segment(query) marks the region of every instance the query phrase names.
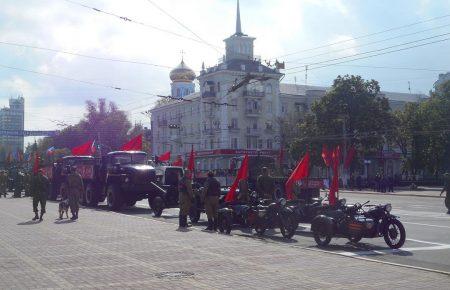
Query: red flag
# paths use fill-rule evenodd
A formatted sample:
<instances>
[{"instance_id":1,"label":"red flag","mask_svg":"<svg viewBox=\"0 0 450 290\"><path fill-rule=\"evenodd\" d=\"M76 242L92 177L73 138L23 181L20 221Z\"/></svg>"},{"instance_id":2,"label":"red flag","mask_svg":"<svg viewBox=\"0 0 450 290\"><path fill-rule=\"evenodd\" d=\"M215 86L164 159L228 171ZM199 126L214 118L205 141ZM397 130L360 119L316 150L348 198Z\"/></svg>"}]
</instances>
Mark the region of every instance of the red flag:
<instances>
[{"instance_id":1,"label":"red flag","mask_svg":"<svg viewBox=\"0 0 450 290\"><path fill-rule=\"evenodd\" d=\"M295 169L290 176L285 185L285 188L287 199L292 200L293 198L293 186L295 182L303 179L309 176L309 170L310 156L308 151L303 158L300 161Z\"/></svg>"},{"instance_id":2,"label":"red flag","mask_svg":"<svg viewBox=\"0 0 450 290\"><path fill-rule=\"evenodd\" d=\"M172 166L183 166L183 161L181 156L178 156L176 162L175 160L172 164Z\"/></svg>"},{"instance_id":3,"label":"red flag","mask_svg":"<svg viewBox=\"0 0 450 290\"><path fill-rule=\"evenodd\" d=\"M142 149L142 139L143 135L141 134L132 139L121 147L121 150L124 151L141 151Z\"/></svg>"},{"instance_id":4,"label":"red flag","mask_svg":"<svg viewBox=\"0 0 450 290\"><path fill-rule=\"evenodd\" d=\"M195 163L194 150L192 145L191 151L188 162L188 166L187 169L192 173L194 173Z\"/></svg>"},{"instance_id":5,"label":"red flag","mask_svg":"<svg viewBox=\"0 0 450 290\"><path fill-rule=\"evenodd\" d=\"M72 149L72 155L78 156L89 155L93 154L92 149L92 144L95 142L93 141L89 141L77 147L73 148Z\"/></svg>"},{"instance_id":6,"label":"red flag","mask_svg":"<svg viewBox=\"0 0 450 290\"><path fill-rule=\"evenodd\" d=\"M337 146L334 150L332 154L333 175L332 183L330 188L329 195L329 204L333 206L336 202L336 194L339 190L339 174L340 154L340 146Z\"/></svg>"},{"instance_id":7,"label":"red flag","mask_svg":"<svg viewBox=\"0 0 450 290\"><path fill-rule=\"evenodd\" d=\"M356 153L356 150L354 146L352 146L349 150L347 154L346 160L345 160L344 164L344 168L347 169L349 168L354 157Z\"/></svg>"},{"instance_id":8,"label":"red flag","mask_svg":"<svg viewBox=\"0 0 450 290\"><path fill-rule=\"evenodd\" d=\"M225 201L227 202L231 202L235 200L236 198L236 190L238 186L240 180L247 179L248 177L248 155L246 154L243 160L236 177L229 191L225 197Z\"/></svg>"},{"instance_id":9,"label":"red flag","mask_svg":"<svg viewBox=\"0 0 450 290\"><path fill-rule=\"evenodd\" d=\"M326 166L329 167L331 163L331 153L328 149L326 144L324 144L322 148L322 152L321 155L323 159Z\"/></svg>"},{"instance_id":10,"label":"red flag","mask_svg":"<svg viewBox=\"0 0 450 290\"><path fill-rule=\"evenodd\" d=\"M40 159L38 154L36 151L34 161L33 168L32 170L34 175L37 175L39 168L39 159Z\"/></svg>"},{"instance_id":11,"label":"red flag","mask_svg":"<svg viewBox=\"0 0 450 290\"><path fill-rule=\"evenodd\" d=\"M158 160L161 162L165 162L170 160L170 151L168 151L164 153L158 157Z\"/></svg>"}]
</instances>

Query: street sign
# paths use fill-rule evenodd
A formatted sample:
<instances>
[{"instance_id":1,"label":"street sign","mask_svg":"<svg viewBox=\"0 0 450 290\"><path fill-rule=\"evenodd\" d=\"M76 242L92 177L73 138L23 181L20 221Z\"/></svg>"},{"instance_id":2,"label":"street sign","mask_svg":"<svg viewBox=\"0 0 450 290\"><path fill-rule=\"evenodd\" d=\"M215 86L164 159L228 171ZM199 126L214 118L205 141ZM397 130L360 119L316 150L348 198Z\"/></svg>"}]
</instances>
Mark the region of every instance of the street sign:
<instances>
[{"instance_id":1,"label":"street sign","mask_svg":"<svg viewBox=\"0 0 450 290\"><path fill-rule=\"evenodd\" d=\"M51 137L56 135L58 131L37 131L17 130L0 130L0 136L20 137L40 136L47 136Z\"/></svg>"}]
</instances>

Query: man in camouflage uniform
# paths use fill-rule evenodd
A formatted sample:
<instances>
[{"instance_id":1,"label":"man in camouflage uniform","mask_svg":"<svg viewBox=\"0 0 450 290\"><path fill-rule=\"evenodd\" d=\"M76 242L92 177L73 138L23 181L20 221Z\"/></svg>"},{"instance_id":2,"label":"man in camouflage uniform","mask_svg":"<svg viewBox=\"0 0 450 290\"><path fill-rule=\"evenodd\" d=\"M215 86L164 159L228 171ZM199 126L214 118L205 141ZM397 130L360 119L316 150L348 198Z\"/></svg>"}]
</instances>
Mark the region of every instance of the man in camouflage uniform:
<instances>
[{"instance_id":1,"label":"man in camouflage uniform","mask_svg":"<svg viewBox=\"0 0 450 290\"><path fill-rule=\"evenodd\" d=\"M267 199L271 200L274 198L275 186L275 182L273 178L269 175L269 171L267 167L263 167L262 169L262 173L257 179L257 183L256 187L257 187L258 196L263 199Z\"/></svg>"},{"instance_id":2,"label":"man in camouflage uniform","mask_svg":"<svg viewBox=\"0 0 450 290\"><path fill-rule=\"evenodd\" d=\"M180 209L179 216L179 227L184 228L188 227L187 219L187 215L189 214L190 209L192 205L193 195L191 174L189 170L186 170L183 177L179 180L178 184L179 198L179 205Z\"/></svg>"},{"instance_id":3,"label":"man in camouflage uniform","mask_svg":"<svg viewBox=\"0 0 450 290\"><path fill-rule=\"evenodd\" d=\"M29 197L31 193L31 176L29 172L26 172L24 176L24 193L25 197Z\"/></svg>"},{"instance_id":4,"label":"man in camouflage uniform","mask_svg":"<svg viewBox=\"0 0 450 290\"><path fill-rule=\"evenodd\" d=\"M238 184L239 193L237 198L238 202L245 204L249 202L250 198L249 194L249 190L248 181L245 179L241 179Z\"/></svg>"},{"instance_id":5,"label":"man in camouflage uniform","mask_svg":"<svg viewBox=\"0 0 450 290\"><path fill-rule=\"evenodd\" d=\"M32 177L32 185L31 185L33 201L33 210L35 214L34 220L38 219L41 221L43 220L43 216L46 211L45 210L48 189L50 184L48 179L43 173L40 169L37 174ZM41 207L41 213L38 217L38 208L39 202Z\"/></svg>"},{"instance_id":6,"label":"man in camouflage uniform","mask_svg":"<svg viewBox=\"0 0 450 290\"><path fill-rule=\"evenodd\" d=\"M219 196L220 198L220 184L218 180L214 178L214 174L212 171L208 171L208 176L204 184L203 195L205 196L205 200L204 205L208 220L208 225L206 230L210 231L214 230L215 231L217 230L218 222Z\"/></svg>"},{"instance_id":7,"label":"man in camouflage uniform","mask_svg":"<svg viewBox=\"0 0 450 290\"><path fill-rule=\"evenodd\" d=\"M8 179L6 171L2 170L1 172L0 170L0 198L3 195L6 199L7 189L7 183Z\"/></svg>"},{"instance_id":8,"label":"man in camouflage uniform","mask_svg":"<svg viewBox=\"0 0 450 290\"><path fill-rule=\"evenodd\" d=\"M66 182L67 184L67 189L70 209L72 214L71 220L78 220L79 202L80 196L84 193L84 189L83 180L80 174L76 172L76 168L69 166L67 169L68 173Z\"/></svg>"},{"instance_id":9,"label":"man in camouflage uniform","mask_svg":"<svg viewBox=\"0 0 450 290\"><path fill-rule=\"evenodd\" d=\"M17 171L14 178L14 195L12 195L16 198L21 198L23 187L24 189L24 176L22 172L21 171Z\"/></svg>"}]
</instances>

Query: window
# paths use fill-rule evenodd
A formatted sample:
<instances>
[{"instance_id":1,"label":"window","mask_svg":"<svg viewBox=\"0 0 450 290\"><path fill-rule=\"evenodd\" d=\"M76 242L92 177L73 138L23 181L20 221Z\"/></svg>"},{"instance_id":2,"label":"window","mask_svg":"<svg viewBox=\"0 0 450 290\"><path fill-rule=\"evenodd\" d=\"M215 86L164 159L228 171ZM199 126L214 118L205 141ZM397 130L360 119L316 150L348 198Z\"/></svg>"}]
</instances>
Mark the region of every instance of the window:
<instances>
[{"instance_id":1,"label":"window","mask_svg":"<svg viewBox=\"0 0 450 290\"><path fill-rule=\"evenodd\" d=\"M253 127L252 125L253 129L257 130L255 129L258 129L258 124L257 123L253 123Z\"/></svg>"},{"instance_id":2,"label":"window","mask_svg":"<svg viewBox=\"0 0 450 290\"><path fill-rule=\"evenodd\" d=\"M266 146L267 144L267 149L272 149L273 147L273 143L272 139L267 139L267 143Z\"/></svg>"},{"instance_id":3,"label":"window","mask_svg":"<svg viewBox=\"0 0 450 290\"><path fill-rule=\"evenodd\" d=\"M231 148L234 149L238 149L238 139L236 138L232 138L231 141Z\"/></svg>"},{"instance_id":4,"label":"window","mask_svg":"<svg viewBox=\"0 0 450 290\"><path fill-rule=\"evenodd\" d=\"M246 68L245 64L241 64L241 70L244 71L246 70Z\"/></svg>"},{"instance_id":5,"label":"window","mask_svg":"<svg viewBox=\"0 0 450 290\"><path fill-rule=\"evenodd\" d=\"M251 137L247 137L246 140L246 145L247 149L251 149Z\"/></svg>"},{"instance_id":6,"label":"window","mask_svg":"<svg viewBox=\"0 0 450 290\"><path fill-rule=\"evenodd\" d=\"M282 108L281 109L282 113L287 113L287 109L285 105L283 104L282 103Z\"/></svg>"},{"instance_id":7,"label":"window","mask_svg":"<svg viewBox=\"0 0 450 290\"><path fill-rule=\"evenodd\" d=\"M271 84L267 84L265 88L265 90L267 94L271 94L272 92L272 85Z\"/></svg>"},{"instance_id":8,"label":"window","mask_svg":"<svg viewBox=\"0 0 450 290\"><path fill-rule=\"evenodd\" d=\"M210 139L210 149L214 149L214 140L212 139Z\"/></svg>"},{"instance_id":9,"label":"window","mask_svg":"<svg viewBox=\"0 0 450 290\"><path fill-rule=\"evenodd\" d=\"M231 119L231 121L230 128L235 129L239 128L238 127L238 120L235 118Z\"/></svg>"},{"instance_id":10,"label":"window","mask_svg":"<svg viewBox=\"0 0 450 290\"><path fill-rule=\"evenodd\" d=\"M220 82L218 82L217 85L217 91L220 92L221 91Z\"/></svg>"},{"instance_id":11,"label":"window","mask_svg":"<svg viewBox=\"0 0 450 290\"><path fill-rule=\"evenodd\" d=\"M272 113L273 108L272 110L272 104L273 106L272 102L268 102L267 105L267 111L268 113Z\"/></svg>"},{"instance_id":12,"label":"window","mask_svg":"<svg viewBox=\"0 0 450 290\"><path fill-rule=\"evenodd\" d=\"M258 141L258 149L262 149L263 147L263 141L264 140L260 139Z\"/></svg>"}]
</instances>

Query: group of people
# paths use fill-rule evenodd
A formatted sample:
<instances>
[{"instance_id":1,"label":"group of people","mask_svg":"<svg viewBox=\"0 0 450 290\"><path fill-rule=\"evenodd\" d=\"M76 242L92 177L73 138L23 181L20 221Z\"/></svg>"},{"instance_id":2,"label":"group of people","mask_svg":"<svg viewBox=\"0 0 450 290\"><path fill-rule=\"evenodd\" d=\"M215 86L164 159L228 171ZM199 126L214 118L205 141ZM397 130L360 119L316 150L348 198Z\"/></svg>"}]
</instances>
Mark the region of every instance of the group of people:
<instances>
[{"instance_id":1,"label":"group of people","mask_svg":"<svg viewBox=\"0 0 450 290\"><path fill-rule=\"evenodd\" d=\"M71 220L77 220L79 211L79 199L84 190L83 180L80 174L76 171L76 167L70 165L65 168L66 172L65 189L62 193L62 199L61 203L67 204L69 207L72 215ZM45 212L45 207L50 184L49 180L43 173L42 169L40 169L33 179L31 188L33 200L33 210L35 214L34 220L43 220L42 218ZM41 212L38 216L38 207L39 203L41 207Z\"/></svg>"},{"instance_id":2,"label":"group of people","mask_svg":"<svg viewBox=\"0 0 450 290\"><path fill-rule=\"evenodd\" d=\"M215 177L214 172L210 171L207 175L201 194L204 201L204 206L207 217L208 224L205 230L210 231L217 231L218 225L219 200L221 193L221 184ZM180 211L179 214L179 228L188 228L187 218L193 202L194 200L194 195L192 185L192 175L190 171L186 170L185 173L178 182L179 200ZM256 187L259 194L258 198L267 199L274 199L275 183L274 179L270 176L268 168L264 167L262 169L262 174L258 177ZM239 192L237 196L237 202L247 203L250 199L248 179L241 179L238 184Z\"/></svg>"}]
</instances>

